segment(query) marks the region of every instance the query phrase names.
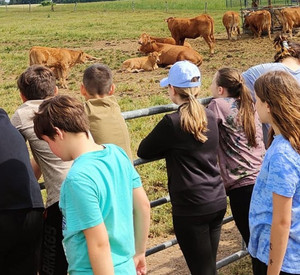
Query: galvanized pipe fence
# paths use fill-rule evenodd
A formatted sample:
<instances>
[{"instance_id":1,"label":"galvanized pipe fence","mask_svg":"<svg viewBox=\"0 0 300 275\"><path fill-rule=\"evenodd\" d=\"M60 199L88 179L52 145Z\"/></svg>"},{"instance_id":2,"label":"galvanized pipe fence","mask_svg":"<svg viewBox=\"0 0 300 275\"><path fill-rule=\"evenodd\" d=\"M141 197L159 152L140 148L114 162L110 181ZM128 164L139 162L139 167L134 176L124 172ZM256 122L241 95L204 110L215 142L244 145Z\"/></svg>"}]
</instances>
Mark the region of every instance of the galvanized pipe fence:
<instances>
[{"instance_id":1,"label":"galvanized pipe fence","mask_svg":"<svg viewBox=\"0 0 300 275\"><path fill-rule=\"evenodd\" d=\"M172 111L177 110L178 105L174 104L169 104L167 105L163 105L155 106L147 108L124 112L122 114L125 120L127 120L164 113ZM241 237L241 249L226 257L220 260L216 264L218 269L223 267L248 255L248 252L244 243ZM162 243L150 248L146 252L146 256L149 256L153 254L168 248L177 244L176 238ZM159 206L166 203L170 203L170 197L168 196L150 202L151 208ZM144 164L158 160L157 159L146 160L139 158L134 161L134 167L139 165ZM211 101L212 97L203 98L199 99L199 102L204 105L206 105ZM223 225L232 221L234 217L230 216L223 219Z\"/></svg>"}]
</instances>

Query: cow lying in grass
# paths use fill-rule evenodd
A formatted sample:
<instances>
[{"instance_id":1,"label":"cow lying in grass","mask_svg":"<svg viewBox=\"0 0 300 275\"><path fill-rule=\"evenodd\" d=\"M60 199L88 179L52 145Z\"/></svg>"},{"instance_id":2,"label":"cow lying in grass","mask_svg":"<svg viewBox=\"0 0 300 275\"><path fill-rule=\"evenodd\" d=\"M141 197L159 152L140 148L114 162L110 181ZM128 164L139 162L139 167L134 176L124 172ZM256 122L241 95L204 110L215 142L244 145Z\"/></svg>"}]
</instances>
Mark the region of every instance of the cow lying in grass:
<instances>
[{"instance_id":1,"label":"cow lying in grass","mask_svg":"<svg viewBox=\"0 0 300 275\"><path fill-rule=\"evenodd\" d=\"M202 57L199 53L192 49L184 46L173 45L161 43L156 42L155 40L151 39L149 35L145 33L143 33L138 41L141 46L139 50L144 53L148 53L156 51L161 53L160 60L157 64L166 65L172 65L178 61L187 60L193 63L199 67L202 63Z\"/></svg>"},{"instance_id":2,"label":"cow lying in grass","mask_svg":"<svg viewBox=\"0 0 300 275\"><path fill-rule=\"evenodd\" d=\"M161 54L157 52L153 52L148 55L149 56L141 57L131 58L123 62L121 70L124 71L131 72L150 71L154 70L158 68L157 63L158 61L159 63L159 57Z\"/></svg>"},{"instance_id":3,"label":"cow lying in grass","mask_svg":"<svg viewBox=\"0 0 300 275\"><path fill-rule=\"evenodd\" d=\"M63 88L67 88L66 80L70 69L77 63L85 63L86 61L90 61L99 60L99 59L85 53L83 51L73 50L62 48L55 48L35 46L30 49L29 57L30 61L30 65L37 64L43 65L52 69L55 75L59 80L60 83Z\"/></svg>"},{"instance_id":4,"label":"cow lying in grass","mask_svg":"<svg viewBox=\"0 0 300 275\"><path fill-rule=\"evenodd\" d=\"M161 38L159 37L154 37L150 36L150 39L157 41L155 42L163 43L167 44L176 45L176 42L174 38L172 37ZM184 46L191 48L193 47L190 45L191 44L185 41L183 45Z\"/></svg>"}]
</instances>

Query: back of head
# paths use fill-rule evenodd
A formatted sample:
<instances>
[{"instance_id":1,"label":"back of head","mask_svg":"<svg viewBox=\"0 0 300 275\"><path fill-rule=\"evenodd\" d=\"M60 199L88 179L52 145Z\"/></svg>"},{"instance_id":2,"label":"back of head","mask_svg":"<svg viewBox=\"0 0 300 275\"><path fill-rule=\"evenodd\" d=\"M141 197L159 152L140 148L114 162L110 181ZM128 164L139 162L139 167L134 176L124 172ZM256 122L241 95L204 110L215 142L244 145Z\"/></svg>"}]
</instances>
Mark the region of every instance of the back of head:
<instances>
[{"instance_id":1,"label":"back of head","mask_svg":"<svg viewBox=\"0 0 300 275\"><path fill-rule=\"evenodd\" d=\"M287 37L283 35L277 35L274 39L273 44L276 51L276 53L274 56L274 61L276 62L280 62L285 58L289 57L293 57L297 59L300 59L300 43L289 41Z\"/></svg>"},{"instance_id":2,"label":"back of head","mask_svg":"<svg viewBox=\"0 0 300 275\"><path fill-rule=\"evenodd\" d=\"M83 80L83 84L85 88L88 93L89 94L93 96L100 95L104 95L108 94L110 90L113 83L112 77L112 73L110 69L107 65L101 64L93 64L84 71Z\"/></svg>"},{"instance_id":3,"label":"back of head","mask_svg":"<svg viewBox=\"0 0 300 275\"><path fill-rule=\"evenodd\" d=\"M243 78L239 72L235 69L231 68L223 68L218 71L216 78L216 82L217 86L220 86L226 89L229 96L240 100L239 113L238 122L242 125L250 146L257 146L256 137L255 115L254 104L249 90L246 86Z\"/></svg>"},{"instance_id":4,"label":"back of head","mask_svg":"<svg viewBox=\"0 0 300 275\"><path fill-rule=\"evenodd\" d=\"M194 138L199 141L204 142L208 139L204 134L207 130L207 119L206 114L204 108L197 99L200 93L201 77L200 71L196 65L188 61L177 61L171 68L168 77L161 80L160 85L164 87L165 86L172 85L175 91L179 96L185 103L181 106L180 110L181 116L181 125L182 129L189 133L193 134Z\"/></svg>"},{"instance_id":5,"label":"back of head","mask_svg":"<svg viewBox=\"0 0 300 275\"><path fill-rule=\"evenodd\" d=\"M39 107L39 111L35 115L33 120L34 124L34 130L38 138L41 139L43 135L47 136L52 140L56 134L56 127L66 132L75 133L79 133L84 132L88 137L89 125L87 116L84 110L83 104L78 100L72 97L65 95L59 95L44 101Z\"/></svg>"},{"instance_id":6,"label":"back of head","mask_svg":"<svg viewBox=\"0 0 300 275\"><path fill-rule=\"evenodd\" d=\"M256 80L254 87L256 94L262 102L266 102L269 107L273 122L279 129L282 135L288 140L289 140L293 148L300 154L300 85L294 77L288 73L283 71L272 71L262 75Z\"/></svg>"},{"instance_id":7,"label":"back of head","mask_svg":"<svg viewBox=\"0 0 300 275\"><path fill-rule=\"evenodd\" d=\"M53 96L55 94L56 84L56 80L51 70L45 66L39 65L32 65L25 70L19 77L17 83L19 89L23 96L25 96L27 100L33 100L44 99L49 96Z\"/></svg>"}]
</instances>

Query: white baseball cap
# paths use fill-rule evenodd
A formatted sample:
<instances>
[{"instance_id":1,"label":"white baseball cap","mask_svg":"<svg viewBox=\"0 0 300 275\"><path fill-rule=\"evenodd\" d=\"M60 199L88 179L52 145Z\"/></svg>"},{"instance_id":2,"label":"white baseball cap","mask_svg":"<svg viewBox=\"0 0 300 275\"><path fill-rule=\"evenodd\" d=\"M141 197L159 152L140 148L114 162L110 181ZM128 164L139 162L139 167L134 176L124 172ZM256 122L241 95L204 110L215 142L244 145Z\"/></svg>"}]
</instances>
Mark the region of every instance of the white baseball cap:
<instances>
[{"instance_id":1,"label":"white baseball cap","mask_svg":"<svg viewBox=\"0 0 300 275\"><path fill-rule=\"evenodd\" d=\"M184 88L196 87L201 85L201 74L198 67L194 64L190 62L185 60L186 61L179 61L174 64L170 69L168 77L165 78L160 81L160 86L163 87L170 85L177 87ZM195 77L199 78L197 82L192 82L191 80Z\"/></svg>"}]
</instances>

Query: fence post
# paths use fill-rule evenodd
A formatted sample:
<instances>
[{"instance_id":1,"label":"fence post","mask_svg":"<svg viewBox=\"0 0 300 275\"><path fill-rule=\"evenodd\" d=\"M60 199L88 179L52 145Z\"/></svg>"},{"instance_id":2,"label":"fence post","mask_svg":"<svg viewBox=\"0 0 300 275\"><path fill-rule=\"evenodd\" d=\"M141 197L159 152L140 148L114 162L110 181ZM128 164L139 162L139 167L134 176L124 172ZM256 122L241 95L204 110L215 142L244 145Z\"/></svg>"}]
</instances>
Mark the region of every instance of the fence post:
<instances>
[{"instance_id":1,"label":"fence post","mask_svg":"<svg viewBox=\"0 0 300 275\"><path fill-rule=\"evenodd\" d=\"M168 12L168 1L165 1L165 8L167 14Z\"/></svg>"},{"instance_id":2,"label":"fence post","mask_svg":"<svg viewBox=\"0 0 300 275\"><path fill-rule=\"evenodd\" d=\"M134 4L134 0L132 2L132 11L136 10L135 9Z\"/></svg>"},{"instance_id":3,"label":"fence post","mask_svg":"<svg viewBox=\"0 0 300 275\"><path fill-rule=\"evenodd\" d=\"M205 2L205 13L207 13L207 2Z\"/></svg>"}]
</instances>

